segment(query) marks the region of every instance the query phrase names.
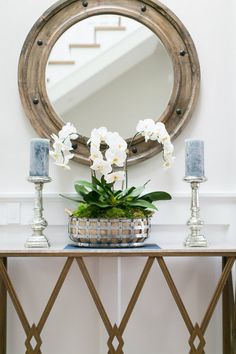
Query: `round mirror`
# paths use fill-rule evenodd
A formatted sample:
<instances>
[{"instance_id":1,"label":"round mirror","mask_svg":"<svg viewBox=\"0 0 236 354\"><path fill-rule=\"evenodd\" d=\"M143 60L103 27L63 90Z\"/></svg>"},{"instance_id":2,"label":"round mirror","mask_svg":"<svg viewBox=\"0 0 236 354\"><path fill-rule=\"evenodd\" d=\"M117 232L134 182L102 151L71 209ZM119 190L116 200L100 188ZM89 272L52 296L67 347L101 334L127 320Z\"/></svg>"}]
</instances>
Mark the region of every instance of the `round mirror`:
<instances>
[{"instance_id":1,"label":"round mirror","mask_svg":"<svg viewBox=\"0 0 236 354\"><path fill-rule=\"evenodd\" d=\"M57 134L67 120L74 123L81 135L74 145L75 160L89 165L89 153L87 147L87 139L93 127L106 126L112 131L117 131L127 139L134 135L137 122L141 119L151 118L164 123L172 140L179 135L190 118L198 98L200 82L200 69L195 46L187 30L178 18L166 7L157 0L102 0L61 0L56 3L39 18L26 38L20 57L18 78L20 94L25 111L36 131L41 137L50 138L53 133ZM127 163L132 164L145 160L161 151L160 145L152 141L145 142L140 136L133 141L135 147L129 155Z\"/></svg>"},{"instance_id":2,"label":"round mirror","mask_svg":"<svg viewBox=\"0 0 236 354\"><path fill-rule=\"evenodd\" d=\"M89 137L92 129L96 127L105 126L111 131L117 131L125 138L131 138L135 133L135 129L139 120L146 118L158 120L167 106L173 89L174 78L172 62L164 46L158 37L147 27L135 20L124 16L114 15L98 15L84 20L74 25L62 34L53 47L47 62L46 75L46 84L48 97L54 109L64 122L70 122L74 124L81 135Z\"/></svg>"}]
</instances>

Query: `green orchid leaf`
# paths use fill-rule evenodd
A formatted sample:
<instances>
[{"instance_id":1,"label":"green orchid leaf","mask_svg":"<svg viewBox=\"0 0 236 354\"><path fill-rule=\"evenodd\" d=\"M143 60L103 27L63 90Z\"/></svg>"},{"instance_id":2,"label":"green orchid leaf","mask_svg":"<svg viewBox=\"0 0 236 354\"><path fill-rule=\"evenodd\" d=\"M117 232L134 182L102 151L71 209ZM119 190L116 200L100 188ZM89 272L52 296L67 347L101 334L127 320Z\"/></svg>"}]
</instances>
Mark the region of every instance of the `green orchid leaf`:
<instances>
[{"instance_id":1,"label":"green orchid leaf","mask_svg":"<svg viewBox=\"0 0 236 354\"><path fill-rule=\"evenodd\" d=\"M118 208L123 213L128 210L135 210L139 212L140 210L144 213L152 213L152 210L157 210L156 206L152 203L155 201L162 200L170 200L171 198L170 194L162 191L158 191L142 195L146 185L150 182L148 181L142 186L136 187L130 187L124 190L114 190L114 183L107 183L103 175L100 180L93 176L92 179L92 183L83 180L79 180L75 182L75 189L78 195L79 196L67 195L62 195L63 197L73 201L80 204L81 206L85 205L92 206L95 214L97 213L97 210L109 208L113 210Z\"/></svg>"},{"instance_id":2,"label":"green orchid leaf","mask_svg":"<svg viewBox=\"0 0 236 354\"><path fill-rule=\"evenodd\" d=\"M146 182L145 182L144 186L146 186L151 180L150 179Z\"/></svg>"},{"instance_id":3,"label":"green orchid leaf","mask_svg":"<svg viewBox=\"0 0 236 354\"><path fill-rule=\"evenodd\" d=\"M137 200L136 200L128 203L129 206L132 206L145 208L154 210L158 210L155 205L145 200L139 200L141 199Z\"/></svg>"},{"instance_id":4,"label":"green orchid leaf","mask_svg":"<svg viewBox=\"0 0 236 354\"><path fill-rule=\"evenodd\" d=\"M92 183L85 181L79 181L74 185L78 185L89 189L88 191L89 193L89 190L92 190L100 194L101 195L105 194L104 193L104 188L98 185L96 185Z\"/></svg>"},{"instance_id":5,"label":"green orchid leaf","mask_svg":"<svg viewBox=\"0 0 236 354\"><path fill-rule=\"evenodd\" d=\"M126 197L127 196L135 190L135 187L133 187L125 189L122 193L122 197Z\"/></svg>"},{"instance_id":6,"label":"green orchid leaf","mask_svg":"<svg viewBox=\"0 0 236 354\"><path fill-rule=\"evenodd\" d=\"M87 203L91 204L90 203L95 201L99 201L100 196L97 192L93 191L89 192L85 197L84 195L84 199Z\"/></svg>"},{"instance_id":7,"label":"green orchid leaf","mask_svg":"<svg viewBox=\"0 0 236 354\"><path fill-rule=\"evenodd\" d=\"M102 184L97 178L93 176L92 179L94 185L97 186L97 190L98 188L100 192L104 193L104 192L108 194L109 195L113 194L112 193L112 191L110 185L105 182L105 184Z\"/></svg>"},{"instance_id":8,"label":"green orchid leaf","mask_svg":"<svg viewBox=\"0 0 236 354\"><path fill-rule=\"evenodd\" d=\"M140 199L149 201L151 202L161 200L171 200L172 198L170 194L166 192L160 191L156 191L158 192L154 192L146 194L140 197Z\"/></svg>"},{"instance_id":9,"label":"green orchid leaf","mask_svg":"<svg viewBox=\"0 0 236 354\"><path fill-rule=\"evenodd\" d=\"M94 205L99 207L100 208L109 208L112 206L110 204L106 204L101 202L97 202L93 201L94 202L89 202L90 205Z\"/></svg>"},{"instance_id":10,"label":"green orchid leaf","mask_svg":"<svg viewBox=\"0 0 236 354\"><path fill-rule=\"evenodd\" d=\"M145 189L146 185L151 181L149 180L142 186L134 188L136 187L134 187L130 188L130 190L127 195L127 196L135 198L140 196ZM132 188L132 192L131 190Z\"/></svg>"},{"instance_id":11,"label":"green orchid leaf","mask_svg":"<svg viewBox=\"0 0 236 354\"><path fill-rule=\"evenodd\" d=\"M107 194L108 196L113 197L114 197L114 193L110 187L108 186L104 186L104 190Z\"/></svg>"},{"instance_id":12,"label":"green orchid leaf","mask_svg":"<svg viewBox=\"0 0 236 354\"><path fill-rule=\"evenodd\" d=\"M116 198L120 195L122 194L122 190L118 190L113 193Z\"/></svg>"},{"instance_id":13,"label":"green orchid leaf","mask_svg":"<svg viewBox=\"0 0 236 354\"><path fill-rule=\"evenodd\" d=\"M74 197L70 195L63 194L59 194L60 196L66 199L79 203L84 203L84 200L78 196L79 197Z\"/></svg>"},{"instance_id":14,"label":"green orchid leaf","mask_svg":"<svg viewBox=\"0 0 236 354\"><path fill-rule=\"evenodd\" d=\"M76 185L80 185L90 189L93 189L93 184L87 181L81 180L77 181L73 184Z\"/></svg>"},{"instance_id":15,"label":"green orchid leaf","mask_svg":"<svg viewBox=\"0 0 236 354\"><path fill-rule=\"evenodd\" d=\"M106 182L104 175L101 177L101 184L104 186L110 185ZM113 183L109 184L111 185L115 184Z\"/></svg>"},{"instance_id":16,"label":"green orchid leaf","mask_svg":"<svg viewBox=\"0 0 236 354\"><path fill-rule=\"evenodd\" d=\"M77 184L74 186L77 193L83 197L87 195L89 192L85 187Z\"/></svg>"},{"instance_id":17,"label":"green orchid leaf","mask_svg":"<svg viewBox=\"0 0 236 354\"><path fill-rule=\"evenodd\" d=\"M129 195L129 197L137 197L141 195L145 188L145 184L144 186L141 186L134 189Z\"/></svg>"},{"instance_id":18,"label":"green orchid leaf","mask_svg":"<svg viewBox=\"0 0 236 354\"><path fill-rule=\"evenodd\" d=\"M102 183L94 176L92 176L92 183L95 185L102 187Z\"/></svg>"}]
</instances>

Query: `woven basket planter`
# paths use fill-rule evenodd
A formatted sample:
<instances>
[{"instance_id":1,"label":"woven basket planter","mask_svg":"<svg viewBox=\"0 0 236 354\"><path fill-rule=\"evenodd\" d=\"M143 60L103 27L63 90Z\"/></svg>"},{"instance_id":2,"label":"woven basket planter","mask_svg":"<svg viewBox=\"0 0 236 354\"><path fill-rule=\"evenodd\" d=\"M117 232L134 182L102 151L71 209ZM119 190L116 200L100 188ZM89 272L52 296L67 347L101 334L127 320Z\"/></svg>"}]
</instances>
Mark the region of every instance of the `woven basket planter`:
<instances>
[{"instance_id":1,"label":"woven basket planter","mask_svg":"<svg viewBox=\"0 0 236 354\"><path fill-rule=\"evenodd\" d=\"M76 243L79 247L109 247L113 248L126 247L137 247L142 246L144 242L149 236L151 225L150 218L134 219L93 219L79 218L72 216L69 219L68 231L70 239Z\"/></svg>"}]
</instances>

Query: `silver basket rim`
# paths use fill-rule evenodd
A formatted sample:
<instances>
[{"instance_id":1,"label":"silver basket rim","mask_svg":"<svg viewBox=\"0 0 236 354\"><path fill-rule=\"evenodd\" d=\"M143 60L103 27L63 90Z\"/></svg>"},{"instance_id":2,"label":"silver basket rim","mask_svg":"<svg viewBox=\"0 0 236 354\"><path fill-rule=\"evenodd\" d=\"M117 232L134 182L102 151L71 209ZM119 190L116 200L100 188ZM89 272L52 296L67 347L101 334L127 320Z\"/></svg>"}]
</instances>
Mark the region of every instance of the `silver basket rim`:
<instances>
[{"instance_id":1,"label":"silver basket rim","mask_svg":"<svg viewBox=\"0 0 236 354\"><path fill-rule=\"evenodd\" d=\"M71 215L70 217L69 215L69 219L75 219L79 221L84 221L101 222L108 222L115 221L113 222L122 221L139 221L148 220L149 222L151 221L151 217L137 218L79 218L75 216Z\"/></svg>"}]
</instances>

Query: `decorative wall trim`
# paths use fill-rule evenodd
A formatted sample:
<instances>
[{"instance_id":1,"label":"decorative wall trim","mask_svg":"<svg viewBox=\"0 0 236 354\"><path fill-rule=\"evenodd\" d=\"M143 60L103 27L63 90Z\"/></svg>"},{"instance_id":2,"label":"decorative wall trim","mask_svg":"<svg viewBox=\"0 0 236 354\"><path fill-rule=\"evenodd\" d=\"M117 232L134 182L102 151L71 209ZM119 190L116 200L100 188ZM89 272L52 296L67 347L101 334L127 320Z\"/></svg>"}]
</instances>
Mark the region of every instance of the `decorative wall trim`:
<instances>
[{"instance_id":1,"label":"decorative wall trim","mask_svg":"<svg viewBox=\"0 0 236 354\"><path fill-rule=\"evenodd\" d=\"M207 225L214 225L229 226L233 221L235 217L236 207L236 192L206 192L200 194L201 208L201 216ZM34 195L31 193L19 193L15 194L3 193L0 196L0 225L7 225L14 224L29 225L32 217L32 212L34 201ZM159 202L159 206L160 212L153 217L153 224L177 226L185 225L190 213L190 193L172 193L173 199L171 202ZM74 209L74 203L62 198L56 193L48 193L44 195L44 203L45 215L50 225L57 226L65 225L67 222L67 217L64 212L65 208Z\"/></svg>"},{"instance_id":2,"label":"decorative wall trim","mask_svg":"<svg viewBox=\"0 0 236 354\"><path fill-rule=\"evenodd\" d=\"M19 193L15 194L11 193L0 193L0 202L7 200L21 201L22 200L31 200L35 197L33 193ZM236 200L236 191L231 191L233 192L201 192L200 195L201 199L208 198L216 198L223 199ZM190 196L190 191L189 193L183 192L179 192L177 193L171 193L173 199L182 199L189 198ZM55 200L61 199L61 198L58 193L44 193L44 199L57 199ZM71 193L67 194L72 196L75 194Z\"/></svg>"}]
</instances>

